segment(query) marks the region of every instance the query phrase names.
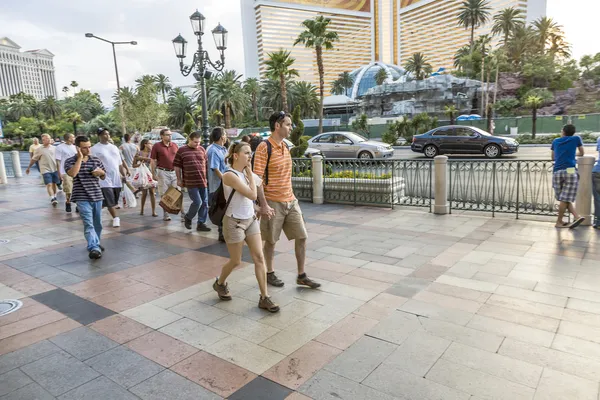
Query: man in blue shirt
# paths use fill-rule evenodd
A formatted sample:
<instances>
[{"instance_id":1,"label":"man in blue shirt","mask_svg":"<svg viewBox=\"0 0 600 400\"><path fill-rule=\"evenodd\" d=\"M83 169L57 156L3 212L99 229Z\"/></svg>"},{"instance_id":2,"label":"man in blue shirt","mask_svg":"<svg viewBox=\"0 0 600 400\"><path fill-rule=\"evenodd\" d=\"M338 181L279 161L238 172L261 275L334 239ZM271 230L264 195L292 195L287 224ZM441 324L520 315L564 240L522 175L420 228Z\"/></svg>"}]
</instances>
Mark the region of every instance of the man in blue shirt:
<instances>
[{"instance_id":1,"label":"man in blue shirt","mask_svg":"<svg viewBox=\"0 0 600 400\"><path fill-rule=\"evenodd\" d=\"M225 161L227 150L224 146L227 139L225 130L221 127L215 127L211 133L211 140L212 144L207 148L208 164L208 172L209 204L211 204L213 196L221 184L222 174L226 171L227 167ZM218 226L219 240L221 242L225 242L222 231L222 226Z\"/></svg>"},{"instance_id":2,"label":"man in blue shirt","mask_svg":"<svg viewBox=\"0 0 600 400\"><path fill-rule=\"evenodd\" d=\"M600 136L597 140L597 144L598 158L592 170L593 195L594 197L594 221L593 225L595 229L600 229Z\"/></svg>"},{"instance_id":3,"label":"man in blue shirt","mask_svg":"<svg viewBox=\"0 0 600 400\"><path fill-rule=\"evenodd\" d=\"M578 215L573 205L577 194L579 176L576 169L576 151L578 151L580 156L584 155L583 143L580 136L574 136L576 130L574 125L568 124L563 127L560 138L555 139L552 143L552 160L555 161L553 173L553 187L555 191L555 196L559 203L558 218L555 226L558 228L574 228L580 225L585 219ZM563 221L564 214L567 208L574 218L574 221L570 224L565 224Z\"/></svg>"}]
</instances>

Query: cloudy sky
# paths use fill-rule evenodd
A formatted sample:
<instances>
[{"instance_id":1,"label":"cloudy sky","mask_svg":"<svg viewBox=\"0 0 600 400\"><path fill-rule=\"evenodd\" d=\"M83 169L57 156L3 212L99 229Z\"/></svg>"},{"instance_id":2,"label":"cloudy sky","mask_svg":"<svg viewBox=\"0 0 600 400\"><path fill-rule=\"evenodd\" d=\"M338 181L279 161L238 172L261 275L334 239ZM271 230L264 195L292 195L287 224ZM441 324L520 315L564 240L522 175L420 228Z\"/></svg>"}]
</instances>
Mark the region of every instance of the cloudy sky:
<instances>
[{"instance_id":1,"label":"cloudy sky","mask_svg":"<svg viewBox=\"0 0 600 400\"><path fill-rule=\"evenodd\" d=\"M197 7L207 17L206 26L209 31L219 22L229 30L229 47L226 53L226 66L243 74L244 68L240 6L240 0L116 0L0 0L0 37L7 36L20 45L23 50L46 48L56 55L54 60L58 90L75 79L84 88L100 93L107 104L116 87L111 46L98 40L84 38L84 32L90 32L113 41L138 41L138 46L123 45L118 47L119 74L122 86L133 85L133 81L142 74L155 74L162 73L168 76L175 85L193 84L193 77L184 78L179 72L171 41L179 32L190 41L193 37L188 17ZM564 26L568 41L572 43L574 55L578 58L584 54L600 52L600 43L590 34L597 24L596 18L600 13L600 4L593 0L548 0L548 15ZM216 59L212 37L207 37L209 52Z\"/></svg>"}]
</instances>

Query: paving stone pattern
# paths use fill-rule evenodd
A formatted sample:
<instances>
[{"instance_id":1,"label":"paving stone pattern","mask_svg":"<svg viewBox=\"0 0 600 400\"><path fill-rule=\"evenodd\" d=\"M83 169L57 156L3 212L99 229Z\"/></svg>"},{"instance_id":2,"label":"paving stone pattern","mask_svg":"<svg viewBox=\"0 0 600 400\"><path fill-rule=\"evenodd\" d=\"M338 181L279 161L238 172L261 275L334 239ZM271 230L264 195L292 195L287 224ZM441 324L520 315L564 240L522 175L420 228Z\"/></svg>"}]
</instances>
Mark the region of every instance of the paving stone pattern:
<instances>
[{"instance_id":1,"label":"paving stone pattern","mask_svg":"<svg viewBox=\"0 0 600 400\"><path fill-rule=\"evenodd\" d=\"M0 186L0 238L11 241L0 245L0 298L22 299L23 308L0 318L0 400L15 399L163 399L358 400L599 399L600 364L600 233L587 227L557 231L550 221L521 220L466 213L436 216L419 209L398 209L302 204L309 233L306 271L323 284L319 291L295 287L294 243L283 239L278 243L274 262L279 277L287 284L282 288L270 288L271 296L282 308L274 315L257 309L258 293L251 256L245 248L242 265L227 280L234 300L221 303L211 287L229 253L217 240L216 229L207 233L186 230L177 217L170 222L122 209L121 228L112 228L108 214L104 212L103 259L94 261L88 259L79 216L48 205L44 190L33 176Z\"/></svg>"}]
</instances>

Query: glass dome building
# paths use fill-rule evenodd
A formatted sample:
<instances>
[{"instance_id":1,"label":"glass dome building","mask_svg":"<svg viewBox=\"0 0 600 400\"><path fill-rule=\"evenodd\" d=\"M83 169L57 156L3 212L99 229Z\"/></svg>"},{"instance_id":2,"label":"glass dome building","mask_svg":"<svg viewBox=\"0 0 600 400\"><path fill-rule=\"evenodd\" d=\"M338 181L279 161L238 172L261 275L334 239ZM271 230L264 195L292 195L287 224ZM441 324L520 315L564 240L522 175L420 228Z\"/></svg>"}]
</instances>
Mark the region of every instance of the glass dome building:
<instances>
[{"instance_id":1,"label":"glass dome building","mask_svg":"<svg viewBox=\"0 0 600 400\"><path fill-rule=\"evenodd\" d=\"M354 82L354 83L352 88L348 89L346 95L352 99L356 99L366 94L367 91L371 88L377 86L375 79L376 75L381 68L387 71L388 79L384 82L389 83L394 81L403 82L407 79L407 74L406 70L396 65L379 62L374 62L350 72Z\"/></svg>"}]
</instances>

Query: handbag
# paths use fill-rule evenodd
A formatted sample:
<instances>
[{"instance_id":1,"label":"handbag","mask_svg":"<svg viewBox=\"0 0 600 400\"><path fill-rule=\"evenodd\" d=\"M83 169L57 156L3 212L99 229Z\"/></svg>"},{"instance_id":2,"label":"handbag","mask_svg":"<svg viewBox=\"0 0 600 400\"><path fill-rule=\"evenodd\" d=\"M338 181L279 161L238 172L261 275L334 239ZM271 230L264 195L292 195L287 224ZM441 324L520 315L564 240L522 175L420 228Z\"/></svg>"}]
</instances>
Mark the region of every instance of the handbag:
<instances>
[{"instance_id":1,"label":"handbag","mask_svg":"<svg viewBox=\"0 0 600 400\"><path fill-rule=\"evenodd\" d=\"M226 211L235 192L233 188L227 200L225 199L223 183L222 181L217 190L214 194L209 205L208 215L210 219L213 224L218 226L222 225L222 221L224 217ZM224 173L230 172L229 170Z\"/></svg>"},{"instance_id":2,"label":"handbag","mask_svg":"<svg viewBox=\"0 0 600 400\"><path fill-rule=\"evenodd\" d=\"M171 214L180 214L183 204L183 197L182 192L178 189L172 186L170 186L160 200L159 205L167 212Z\"/></svg>"}]
</instances>

